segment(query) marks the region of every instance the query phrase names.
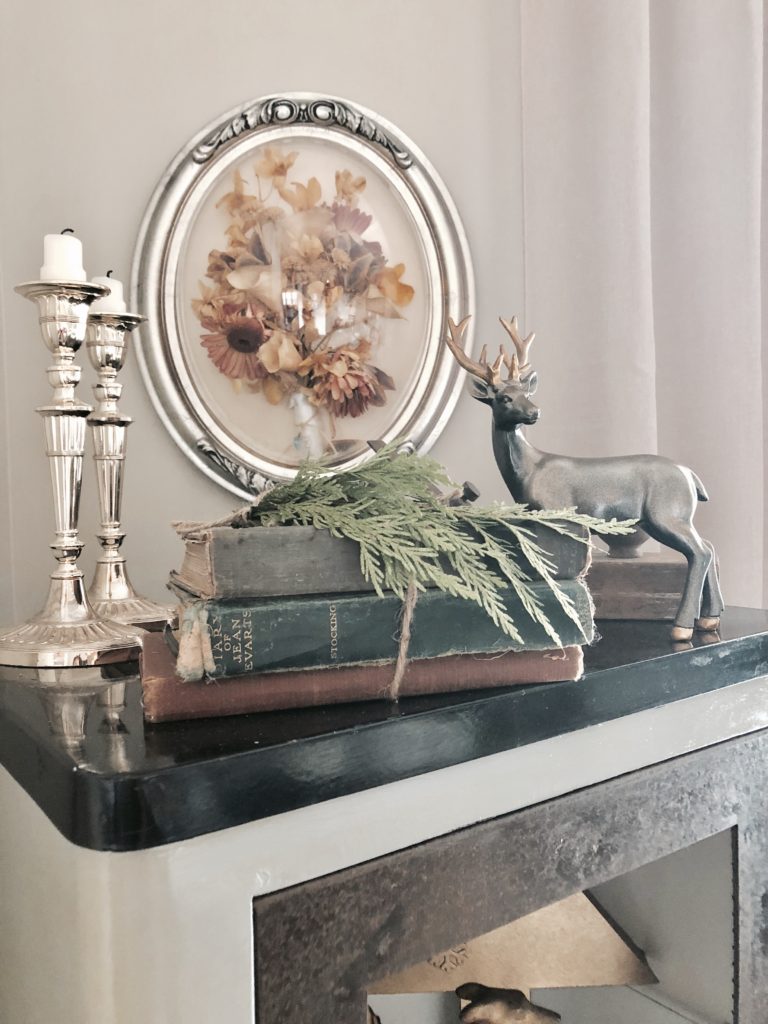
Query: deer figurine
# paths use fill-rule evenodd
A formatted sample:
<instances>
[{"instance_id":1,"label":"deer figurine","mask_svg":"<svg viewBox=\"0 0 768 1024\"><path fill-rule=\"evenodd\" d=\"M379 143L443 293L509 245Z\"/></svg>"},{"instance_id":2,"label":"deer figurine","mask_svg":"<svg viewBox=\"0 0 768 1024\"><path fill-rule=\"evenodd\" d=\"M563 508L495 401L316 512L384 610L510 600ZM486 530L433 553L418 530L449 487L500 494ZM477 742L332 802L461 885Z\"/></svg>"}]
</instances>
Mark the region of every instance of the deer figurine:
<instances>
[{"instance_id":1,"label":"deer figurine","mask_svg":"<svg viewBox=\"0 0 768 1024\"><path fill-rule=\"evenodd\" d=\"M547 453L534 448L526 439L523 427L537 423L541 412L531 399L539 381L528 360L534 334L521 338L516 318L500 321L516 349L510 356L501 346L498 358L489 366L485 346L477 363L466 354L463 342L469 316L457 325L449 319L446 343L459 364L472 376L472 396L491 407L493 418L493 449L498 468L514 500L535 509L576 508L579 512L601 518L635 519L642 533L683 554L688 562L687 576L671 634L673 641L690 641L694 630L709 632L718 630L723 605L713 544L701 538L692 522L697 502L709 499L698 477L688 468L659 455L641 455L595 458L579 458ZM611 547L612 537L606 536L606 543ZM507 377L502 381L502 367Z\"/></svg>"},{"instance_id":2,"label":"deer figurine","mask_svg":"<svg viewBox=\"0 0 768 1024\"><path fill-rule=\"evenodd\" d=\"M521 991L493 988L477 983L466 983L456 989L457 997L468 1002L460 1014L460 1024L554 1024L561 1020L561 1015L533 1003Z\"/></svg>"}]
</instances>

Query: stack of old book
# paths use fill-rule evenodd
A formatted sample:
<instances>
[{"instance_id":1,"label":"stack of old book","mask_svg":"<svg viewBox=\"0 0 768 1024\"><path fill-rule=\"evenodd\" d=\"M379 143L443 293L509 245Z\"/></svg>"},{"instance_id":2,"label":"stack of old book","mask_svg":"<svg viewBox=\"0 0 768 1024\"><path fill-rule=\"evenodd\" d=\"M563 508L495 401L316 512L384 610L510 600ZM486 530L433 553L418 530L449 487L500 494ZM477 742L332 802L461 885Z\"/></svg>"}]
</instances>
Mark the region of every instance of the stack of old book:
<instances>
[{"instance_id":1,"label":"stack of old book","mask_svg":"<svg viewBox=\"0 0 768 1024\"><path fill-rule=\"evenodd\" d=\"M170 585L180 599L179 630L175 637L150 633L143 644L142 677L145 717L151 721L217 716L387 698L399 649L402 600L392 592L379 597L361 574L357 545L312 527L277 526L237 529L229 526L206 529L186 537L185 556L180 570L171 574ZM593 606L584 579L591 558L585 531L569 524L570 535L536 525L537 543L542 547L576 614L569 617L545 582L531 583L534 599L558 634L559 646L523 606L512 586L503 592L504 603L519 630L523 643L512 640L473 602L430 588L419 594L413 613L405 672L398 686L399 697L579 679L583 671L582 645L593 641Z\"/></svg>"}]
</instances>

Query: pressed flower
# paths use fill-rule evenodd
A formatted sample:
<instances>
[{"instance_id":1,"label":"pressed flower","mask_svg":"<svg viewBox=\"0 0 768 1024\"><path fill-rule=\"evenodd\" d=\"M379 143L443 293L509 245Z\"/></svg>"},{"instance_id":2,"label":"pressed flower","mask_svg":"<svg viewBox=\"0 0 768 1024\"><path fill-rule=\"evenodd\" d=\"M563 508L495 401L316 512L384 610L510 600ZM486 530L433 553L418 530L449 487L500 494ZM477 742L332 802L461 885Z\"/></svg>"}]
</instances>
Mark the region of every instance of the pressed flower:
<instances>
[{"instance_id":1,"label":"pressed flower","mask_svg":"<svg viewBox=\"0 0 768 1024\"><path fill-rule=\"evenodd\" d=\"M233 190L223 196L216 204L217 209L223 205L229 214L242 216L256 213L264 203L256 196L245 192L245 182L239 170L234 172L234 183Z\"/></svg>"},{"instance_id":2,"label":"pressed flower","mask_svg":"<svg viewBox=\"0 0 768 1024\"><path fill-rule=\"evenodd\" d=\"M230 323L239 318L249 316L248 304L231 294L218 294L212 290L204 288L204 295L202 299L192 301L193 308L203 327L209 331L218 332L221 324L225 322Z\"/></svg>"},{"instance_id":3,"label":"pressed flower","mask_svg":"<svg viewBox=\"0 0 768 1024\"><path fill-rule=\"evenodd\" d=\"M413 287L402 282L401 279L405 271L405 266L402 262L392 267L383 267L374 278L374 282L385 297L389 299L398 306L404 306L410 303L415 293Z\"/></svg>"},{"instance_id":4,"label":"pressed flower","mask_svg":"<svg viewBox=\"0 0 768 1024\"><path fill-rule=\"evenodd\" d=\"M271 271L271 267L267 266L253 258L246 258L238 261L236 266L226 275L227 282L235 289L246 292L257 287L263 273Z\"/></svg>"},{"instance_id":5,"label":"pressed flower","mask_svg":"<svg viewBox=\"0 0 768 1024\"><path fill-rule=\"evenodd\" d=\"M315 235L304 234L299 239L295 241L293 247L299 256L306 261L313 261L319 258L324 252L324 247L322 241Z\"/></svg>"},{"instance_id":6,"label":"pressed flower","mask_svg":"<svg viewBox=\"0 0 768 1024\"><path fill-rule=\"evenodd\" d=\"M309 211L320 201L322 194L321 186L317 178L311 177L306 186L299 182L292 182L293 190L287 188L276 179L275 185L280 195L291 207L296 212Z\"/></svg>"},{"instance_id":7,"label":"pressed flower","mask_svg":"<svg viewBox=\"0 0 768 1024\"><path fill-rule=\"evenodd\" d=\"M363 234L372 222L372 216L358 209L344 204L334 203L331 207L334 222L339 231L346 232L359 236Z\"/></svg>"},{"instance_id":8,"label":"pressed flower","mask_svg":"<svg viewBox=\"0 0 768 1024\"><path fill-rule=\"evenodd\" d=\"M333 415L357 417L366 411L370 405L383 405L386 400L385 391L386 384L380 381L374 368L367 365L365 359L370 347L363 343L357 348L342 346L334 350L328 350L314 353L300 365L299 372L307 372L315 403L326 406Z\"/></svg>"},{"instance_id":9,"label":"pressed flower","mask_svg":"<svg viewBox=\"0 0 768 1024\"><path fill-rule=\"evenodd\" d=\"M216 323L218 329L213 333L202 336L201 343L206 349L208 355L222 373L234 380L238 379L255 380L264 378L268 375L257 354L265 339L264 325L259 318L235 314L222 316ZM211 326L209 321L202 326Z\"/></svg>"},{"instance_id":10,"label":"pressed flower","mask_svg":"<svg viewBox=\"0 0 768 1024\"><path fill-rule=\"evenodd\" d=\"M255 166L256 173L258 177L284 180L298 156L297 152L286 153L281 148L274 146L267 146L263 155L257 162Z\"/></svg>"},{"instance_id":11,"label":"pressed flower","mask_svg":"<svg viewBox=\"0 0 768 1024\"><path fill-rule=\"evenodd\" d=\"M282 208L275 206L266 206L259 212L258 221L259 225L263 225L269 223L276 223L284 218L286 214Z\"/></svg>"},{"instance_id":12,"label":"pressed flower","mask_svg":"<svg viewBox=\"0 0 768 1024\"><path fill-rule=\"evenodd\" d=\"M259 357L266 370L271 374L281 371L295 372L302 362L302 356L296 346L296 339L285 331L275 330L269 339L259 350Z\"/></svg>"},{"instance_id":13,"label":"pressed flower","mask_svg":"<svg viewBox=\"0 0 768 1024\"><path fill-rule=\"evenodd\" d=\"M356 201L357 197L366 187L366 180L364 176L354 177L351 171L345 170L336 171L335 177L336 193L338 199L351 205L352 203Z\"/></svg>"},{"instance_id":14,"label":"pressed flower","mask_svg":"<svg viewBox=\"0 0 768 1024\"><path fill-rule=\"evenodd\" d=\"M217 283L222 283L235 266L236 257L231 253L226 251L216 250L212 250L209 254L206 275L212 280Z\"/></svg>"},{"instance_id":15,"label":"pressed flower","mask_svg":"<svg viewBox=\"0 0 768 1024\"><path fill-rule=\"evenodd\" d=\"M225 283L234 290L234 294L242 294L245 304L263 308L274 313L279 311L281 304L281 279L279 274L275 277L272 266L261 261L247 253L238 257L232 271L226 276Z\"/></svg>"}]
</instances>

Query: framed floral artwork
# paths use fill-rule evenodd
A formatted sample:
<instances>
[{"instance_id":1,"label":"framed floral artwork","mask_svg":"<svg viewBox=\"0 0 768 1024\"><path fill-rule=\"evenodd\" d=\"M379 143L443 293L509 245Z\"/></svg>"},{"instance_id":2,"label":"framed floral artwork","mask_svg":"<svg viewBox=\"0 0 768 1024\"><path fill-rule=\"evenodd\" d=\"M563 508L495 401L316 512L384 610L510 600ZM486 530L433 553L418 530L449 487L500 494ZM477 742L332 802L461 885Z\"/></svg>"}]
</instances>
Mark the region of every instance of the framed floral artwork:
<instances>
[{"instance_id":1,"label":"framed floral artwork","mask_svg":"<svg viewBox=\"0 0 768 1024\"><path fill-rule=\"evenodd\" d=\"M370 111L335 98L293 94L261 99L224 116L190 142L168 168L150 202L138 239L132 286L138 309L149 318L139 343L138 361L155 406L179 445L202 470L238 494L250 495L270 480L289 479L307 456L333 469L354 466L371 455L370 441L410 440L418 450L428 448L445 425L458 397L461 372L443 341L448 317L458 321L473 311L472 268L463 228L447 191L423 155L399 130Z\"/></svg>"}]
</instances>

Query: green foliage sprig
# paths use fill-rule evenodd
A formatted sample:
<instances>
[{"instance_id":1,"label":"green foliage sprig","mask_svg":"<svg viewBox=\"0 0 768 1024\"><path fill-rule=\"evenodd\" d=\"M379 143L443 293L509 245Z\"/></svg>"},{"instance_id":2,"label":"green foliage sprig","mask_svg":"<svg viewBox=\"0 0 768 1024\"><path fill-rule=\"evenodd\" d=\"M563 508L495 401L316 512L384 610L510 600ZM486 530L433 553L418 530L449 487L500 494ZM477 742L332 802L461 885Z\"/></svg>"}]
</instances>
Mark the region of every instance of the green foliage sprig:
<instances>
[{"instance_id":1,"label":"green foliage sprig","mask_svg":"<svg viewBox=\"0 0 768 1024\"><path fill-rule=\"evenodd\" d=\"M636 521L602 520L576 512L573 508L537 511L520 504L498 504L488 507L446 504L445 492L457 489L438 462L423 456L396 453L396 445L388 445L362 466L331 475L321 465L305 462L291 482L275 486L251 509L248 518L250 525L308 525L329 530L334 536L348 538L359 544L361 571L380 596L387 589L403 597L412 582L419 591L429 585L480 605L499 628L520 644L523 640L504 604L504 590L511 585L529 615L542 626L555 644L561 640L544 613L533 580L545 581L568 616L579 622L573 603L554 577L555 567L536 540L532 525L539 523L589 544L582 527L600 534L631 534Z\"/></svg>"}]
</instances>

